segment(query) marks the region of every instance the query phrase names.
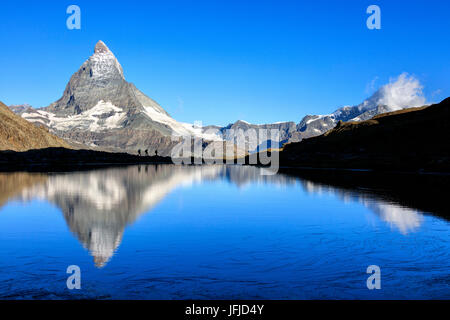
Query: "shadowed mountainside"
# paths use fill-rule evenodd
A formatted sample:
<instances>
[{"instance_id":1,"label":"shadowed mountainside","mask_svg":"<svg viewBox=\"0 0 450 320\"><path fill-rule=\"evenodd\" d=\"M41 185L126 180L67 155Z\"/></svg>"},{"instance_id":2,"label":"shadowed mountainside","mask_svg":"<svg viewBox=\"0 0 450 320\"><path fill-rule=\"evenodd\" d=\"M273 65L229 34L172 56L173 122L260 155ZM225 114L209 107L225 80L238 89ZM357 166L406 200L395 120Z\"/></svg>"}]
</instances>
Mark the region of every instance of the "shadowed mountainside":
<instances>
[{"instance_id":1,"label":"shadowed mountainside","mask_svg":"<svg viewBox=\"0 0 450 320\"><path fill-rule=\"evenodd\" d=\"M355 168L410 171L424 170L446 172L450 171L450 133L449 129L450 115L450 97L439 103L427 107L407 109L379 115L369 120L358 122L339 122L335 128L320 136L306 139L298 143L286 144L280 154L280 162L282 166L296 166L322 168Z\"/></svg>"},{"instance_id":2,"label":"shadowed mountainside","mask_svg":"<svg viewBox=\"0 0 450 320\"><path fill-rule=\"evenodd\" d=\"M45 127L38 127L12 112L7 106L0 102L0 150L5 150L24 151L32 149L39 149L53 147L60 147L71 148L65 141L51 133Z\"/></svg>"}]
</instances>

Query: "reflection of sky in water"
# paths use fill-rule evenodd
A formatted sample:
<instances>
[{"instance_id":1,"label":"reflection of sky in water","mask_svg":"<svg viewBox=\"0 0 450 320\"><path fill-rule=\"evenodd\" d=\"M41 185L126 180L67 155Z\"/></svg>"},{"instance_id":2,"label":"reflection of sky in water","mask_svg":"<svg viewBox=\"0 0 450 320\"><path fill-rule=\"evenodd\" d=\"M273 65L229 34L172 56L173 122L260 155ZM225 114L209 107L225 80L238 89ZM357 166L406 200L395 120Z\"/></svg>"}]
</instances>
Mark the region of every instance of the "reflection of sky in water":
<instances>
[{"instance_id":1,"label":"reflection of sky in water","mask_svg":"<svg viewBox=\"0 0 450 320\"><path fill-rule=\"evenodd\" d=\"M178 187L189 187L195 183L199 184L203 181L227 179L242 189L255 184L269 184L279 188L296 185L299 181L294 178L281 175L269 176L260 174L262 169L252 167L194 166L190 167L168 166L160 166L158 170L151 166L143 166L124 169L115 169L53 175L47 178L45 182L24 189L16 199L22 200L41 199L54 203L63 210L66 215L69 225L93 256L97 266L102 267L108 262L122 241L123 230L127 223L132 223L140 215L149 211L170 192ZM320 195L325 193L336 196L345 202L354 201L360 202L374 213L383 221L399 230L402 234L406 234L419 228L423 220L422 215L416 211L352 192L336 190L335 188L316 184L310 181L301 181L303 187L306 192Z\"/></svg>"},{"instance_id":2,"label":"reflection of sky in water","mask_svg":"<svg viewBox=\"0 0 450 320\"><path fill-rule=\"evenodd\" d=\"M55 216L49 217L47 212L53 212L44 203L49 202L63 214L64 222L76 238L93 256L96 269L86 262L85 268L91 269L92 276L105 281L127 281L147 268L153 268L157 283L162 277L172 284L154 285L165 290L154 295L141 293L134 297L174 298L175 290L182 298L201 297L190 291L187 280L176 286L167 278L196 275L203 288L219 287L223 294L208 292L207 297L237 298L238 282L228 283L246 273L259 284L241 298L252 298L262 294L261 298L312 298L335 297L337 293L329 289L348 277L347 281L357 281L348 274L353 269L356 273L373 263L390 263L400 268L406 264L410 268L428 268L432 265L447 266L439 259L445 259L450 245L445 239L449 234L447 222L365 193L344 190L285 175L266 176L260 175L260 169L253 167L193 166L185 167L162 165L157 166L141 166L49 175L20 173L0 175L4 193L3 207L0 211L0 256L4 260L0 267L20 268L20 253L25 243L30 244L29 250L41 250L44 255L57 259L53 263L66 263L66 259L85 261L85 257L68 238ZM368 292L343 287L338 297L364 297ZM124 289L120 292L102 287L114 297L128 298L134 294ZM298 272L308 276L309 282L285 280ZM202 283L209 277L223 278L224 284ZM45 246L54 242L57 231L62 241L50 248ZM13 203L13 199L22 203L23 210ZM342 275L332 271L331 266L339 268ZM30 264L38 262L30 254ZM426 232L420 231L427 224ZM130 264L136 271L129 271Z\"/></svg>"}]
</instances>

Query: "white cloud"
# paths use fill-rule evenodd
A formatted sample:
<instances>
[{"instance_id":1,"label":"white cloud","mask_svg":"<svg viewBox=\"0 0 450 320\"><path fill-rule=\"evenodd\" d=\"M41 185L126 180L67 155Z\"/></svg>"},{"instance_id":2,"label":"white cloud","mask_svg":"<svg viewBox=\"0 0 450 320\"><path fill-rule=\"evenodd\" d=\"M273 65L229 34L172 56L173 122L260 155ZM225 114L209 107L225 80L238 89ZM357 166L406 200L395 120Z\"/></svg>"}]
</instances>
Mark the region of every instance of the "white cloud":
<instances>
[{"instance_id":1,"label":"white cloud","mask_svg":"<svg viewBox=\"0 0 450 320\"><path fill-rule=\"evenodd\" d=\"M397 110L406 108L419 107L427 103L422 91L423 87L418 79L406 73L403 73L395 79L390 79L389 83L383 86L372 96L370 100L374 99L376 104L389 106L393 110Z\"/></svg>"}]
</instances>

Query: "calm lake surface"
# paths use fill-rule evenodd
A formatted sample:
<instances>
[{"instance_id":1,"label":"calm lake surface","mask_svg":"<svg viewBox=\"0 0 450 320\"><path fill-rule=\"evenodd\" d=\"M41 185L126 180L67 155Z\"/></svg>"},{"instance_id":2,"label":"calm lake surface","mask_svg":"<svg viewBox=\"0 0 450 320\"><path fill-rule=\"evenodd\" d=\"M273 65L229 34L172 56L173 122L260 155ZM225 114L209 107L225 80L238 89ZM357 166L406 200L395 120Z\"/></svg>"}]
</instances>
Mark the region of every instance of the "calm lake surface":
<instances>
[{"instance_id":1,"label":"calm lake surface","mask_svg":"<svg viewBox=\"0 0 450 320\"><path fill-rule=\"evenodd\" d=\"M0 298L7 299L350 299L450 299L450 227L445 189L436 194L420 181L416 186L408 178L398 177L378 179L358 173L345 173L340 177L330 173L311 174L282 173L272 176L263 176L260 168L235 166L206 166L143 165L68 173L0 173ZM81 290L68 290L66 268L75 264L81 268ZM381 270L381 290L369 290L366 285L369 265L378 265Z\"/></svg>"}]
</instances>

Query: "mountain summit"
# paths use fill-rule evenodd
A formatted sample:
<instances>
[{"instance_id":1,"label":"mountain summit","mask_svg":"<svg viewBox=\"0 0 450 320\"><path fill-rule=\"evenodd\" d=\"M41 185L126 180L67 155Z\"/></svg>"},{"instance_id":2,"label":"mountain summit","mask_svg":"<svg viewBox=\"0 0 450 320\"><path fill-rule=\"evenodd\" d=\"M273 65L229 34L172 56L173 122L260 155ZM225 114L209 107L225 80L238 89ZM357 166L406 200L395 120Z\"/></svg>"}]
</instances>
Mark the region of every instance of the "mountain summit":
<instances>
[{"instance_id":1,"label":"mountain summit","mask_svg":"<svg viewBox=\"0 0 450 320\"><path fill-rule=\"evenodd\" d=\"M413 77L405 73L383 86L369 98L358 105L343 107L328 115L307 115L298 124L287 122L259 125L254 125L241 121L222 127L213 126L198 128L186 123L181 123L172 118L159 104L137 89L135 85L125 80L123 69L117 58L104 42L98 41L95 46L94 52L71 77L60 99L45 108L35 109L24 106L17 106L11 109L29 121L47 126L51 132L67 140L74 145L86 146L104 151L116 151L136 153L138 149L145 150L151 155L157 151L159 155L166 156L170 155L172 148L177 142L173 141L172 136L187 136L204 138L206 145L212 141L234 140L234 136L226 133L228 129L278 129L280 133L280 141L274 141L277 145L270 144L272 148L279 147L288 142L297 142L304 139L320 135L335 127L341 121L363 121L382 113L425 105L421 84ZM215 129L217 133L205 134L207 128Z\"/></svg>"},{"instance_id":2,"label":"mountain summit","mask_svg":"<svg viewBox=\"0 0 450 320\"><path fill-rule=\"evenodd\" d=\"M94 53L110 53L112 54L108 47L106 45L103 41L99 40L96 45L94 51Z\"/></svg>"},{"instance_id":3,"label":"mountain summit","mask_svg":"<svg viewBox=\"0 0 450 320\"><path fill-rule=\"evenodd\" d=\"M20 112L23 117L32 122L46 125L51 131L73 143L108 151L123 151L134 153L139 149L146 150L153 155L157 150L159 155L169 155L172 147L175 143L171 140L171 135L203 135L190 124L180 123L175 120L156 102L137 89L135 85L126 81L121 64L104 42L98 41L95 47L93 55L83 63L77 72L73 74L68 83L61 98L46 108L36 109L29 108Z\"/></svg>"},{"instance_id":4,"label":"mountain summit","mask_svg":"<svg viewBox=\"0 0 450 320\"><path fill-rule=\"evenodd\" d=\"M162 114L168 115L163 108L136 88L132 83L129 83L125 80L122 67L116 57L101 40L95 46L94 53L89 59L85 61L79 69L71 78L61 98L47 108L47 111L54 113L59 116L77 115L98 105L99 101L104 101L124 110L129 111L138 111L145 107L149 107Z\"/></svg>"}]
</instances>

